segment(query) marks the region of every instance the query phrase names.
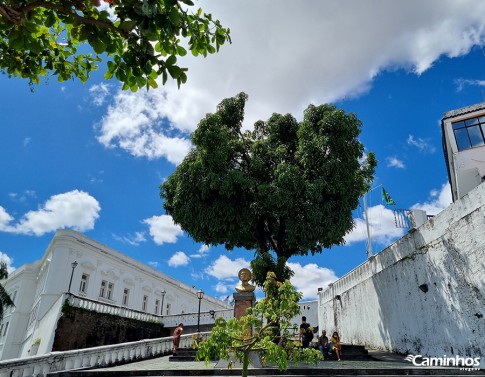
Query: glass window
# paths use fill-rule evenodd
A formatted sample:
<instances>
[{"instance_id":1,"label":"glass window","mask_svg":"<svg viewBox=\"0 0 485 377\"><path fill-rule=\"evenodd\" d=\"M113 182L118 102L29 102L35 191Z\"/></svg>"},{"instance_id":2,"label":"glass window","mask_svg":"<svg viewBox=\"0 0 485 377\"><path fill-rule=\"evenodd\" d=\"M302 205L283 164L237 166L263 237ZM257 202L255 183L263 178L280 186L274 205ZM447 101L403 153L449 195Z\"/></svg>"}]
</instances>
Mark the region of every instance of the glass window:
<instances>
[{"instance_id":1,"label":"glass window","mask_svg":"<svg viewBox=\"0 0 485 377\"><path fill-rule=\"evenodd\" d=\"M456 122L452 124L452 128L455 130L457 129L464 128L465 126L465 122L463 121L459 122Z\"/></svg>"},{"instance_id":2,"label":"glass window","mask_svg":"<svg viewBox=\"0 0 485 377\"><path fill-rule=\"evenodd\" d=\"M481 146L479 145L484 145L484 142L482 134L479 125L475 125L477 126L468 127L468 132L470 139L472 147Z\"/></svg>"},{"instance_id":3,"label":"glass window","mask_svg":"<svg viewBox=\"0 0 485 377\"><path fill-rule=\"evenodd\" d=\"M167 303L166 308L166 315L170 315L171 304L169 303Z\"/></svg>"},{"instance_id":4,"label":"glass window","mask_svg":"<svg viewBox=\"0 0 485 377\"><path fill-rule=\"evenodd\" d=\"M104 298L105 296L107 286L107 282L103 280L101 283L100 291L99 296Z\"/></svg>"},{"instance_id":5,"label":"glass window","mask_svg":"<svg viewBox=\"0 0 485 377\"><path fill-rule=\"evenodd\" d=\"M128 304L129 293L130 291L129 289L125 288L123 294L123 305L127 306Z\"/></svg>"},{"instance_id":6,"label":"glass window","mask_svg":"<svg viewBox=\"0 0 485 377\"><path fill-rule=\"evenodd\" d=\"M108 283L107 295L106 298L111 300L112 299L112 295L114 288L114 284L112 283Z\"/></svg>"},{"instance_id":7,"label":"glass window","mask_svg":"<svg viewBox=\"0 0 485 377\"><path fill-rule=\"evenodd\" d=\"M460 151L474 147L485 145L485 137L484 139L485 131L485 116L480 116L482 117L477 117L458 122L452 123L452 126L454 133L458 149Z\"/></svg>"},{"instance_id":8,"label":"glass window","mask_svg":"<svg viewBox=\"0 0 485 377\"><path fill-rule=\"evenodd\" d=\"M468 136L468 134L465 128L460 129L454 130L455 137L457 144L458 149L459 151L467 149L469 149L471 146Z\"/></svg>"},{"instance_id":9,"label":"glass window","mask_svg":"<svg viewBox=\"0 0 485 377\"><path fill-rule=\"evenodd\" d=\"M465 121L466 126L469 126L474 125L479 123L479 122L478 118L471 118L473 119L469 119Z\"/></svg>"},{"instance_id":10,"label":"glass window","mask_svg":"<svg viewBox=\"0 0 485 377\"><path fill-rule=\"evenodd\" d=\"M81 281L79 291L85 293L86 293L87 289L88 282L89 278L89 275L85 273L83 273L81 279Z\"/></svg>"},{"instance_id":11,"label":"glass window","mask_svg":"<svg viewBox=\"0 0 485 377\"><path fill-rule=\"evenodd\" d=\"M155 303L155 307L154 314L158 315L159 311L160 304L160 300L156 299Z\"/></svg>"},{"instance_id":12,"label":"glass window","mask_svg":"<svg viewBox=\"0 0 485 377\"><path fill-rule=\"evenodd\" d=\"M142 311L146 311L147 310L148 296L146 295L143 296Z\"/></svg>"}]
</instances>

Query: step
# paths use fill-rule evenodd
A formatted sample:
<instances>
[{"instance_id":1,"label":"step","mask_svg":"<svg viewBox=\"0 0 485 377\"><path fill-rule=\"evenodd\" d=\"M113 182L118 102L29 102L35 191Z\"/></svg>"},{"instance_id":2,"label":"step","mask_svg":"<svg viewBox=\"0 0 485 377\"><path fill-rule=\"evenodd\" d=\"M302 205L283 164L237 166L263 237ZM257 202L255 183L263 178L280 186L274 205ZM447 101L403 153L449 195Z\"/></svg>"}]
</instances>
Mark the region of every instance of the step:
<instances>
[{"instance_id":1,"label":"step","mask_svg":"<svg viewBox=\"0 0 485 377\"><path fill-rule=\"evenodd\" d=\"M195 361L196 359L196 354L197 350L193 349L185 348L180 348L177 352L177 353L169 357L169 362L178 362L191 361Z\"/></svg>"}]
</instances>

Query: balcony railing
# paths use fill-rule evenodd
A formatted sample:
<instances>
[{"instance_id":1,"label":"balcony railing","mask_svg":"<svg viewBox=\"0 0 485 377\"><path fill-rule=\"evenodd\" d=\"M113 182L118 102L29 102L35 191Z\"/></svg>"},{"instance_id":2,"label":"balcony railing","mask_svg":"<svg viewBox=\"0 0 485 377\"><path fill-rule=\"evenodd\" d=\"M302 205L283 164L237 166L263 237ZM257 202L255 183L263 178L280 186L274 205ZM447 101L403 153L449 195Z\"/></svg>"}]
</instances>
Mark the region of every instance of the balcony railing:
<instances>
[{"instance_id":1,"label":"balcony railing","mask_svg":"<svg viewBox=\"0 0 485 377\"><path fill-rule=\"evenodd\" d=\"M106 367L113 365L132 362L154 357L158 357L169 354L172 348L172 337L166 337L164 338L150 339L133 342L60 352L52 352L48 354L23 358L0 361L0 377L43 377L52 372L64 371L81 368ZM181 335L180 348L191 348L193 341L192 334ZM209 332L199 333L203 339L207 339Z\"/></svg>"},{"instance_id":2,"label":"balcony railing","mask_svg":"<svg viewBox=\"0 0 485 377\"><path fill-rule=\"evenodd\" d=\"M69 304L72 306L94 311L101 313L105 313L138 320L145 321L162 322L166 328L176 327L178 323L184 323L184 325L197 325L198 313L196 312L168 315L163 316L136 310L83 297L70 293L67 294ZM202 325L214 323L215 319L219 317L222 317L227 320L233 317L233 308L229 309L210 311L205 311L200 313L200 324Z\"/></svg>"}]
</instances>

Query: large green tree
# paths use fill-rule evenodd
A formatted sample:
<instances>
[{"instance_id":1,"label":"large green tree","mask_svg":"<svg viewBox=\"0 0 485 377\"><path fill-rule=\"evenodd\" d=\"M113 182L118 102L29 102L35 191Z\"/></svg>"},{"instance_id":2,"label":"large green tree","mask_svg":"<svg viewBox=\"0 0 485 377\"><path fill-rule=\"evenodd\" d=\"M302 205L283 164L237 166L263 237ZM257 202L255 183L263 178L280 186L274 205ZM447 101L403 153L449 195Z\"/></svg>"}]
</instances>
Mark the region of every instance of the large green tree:
<instances>
[{"instance_id":1,"label":"large green tree","mask_svg":"<svg viewBox=\"0 0 485 377\"><path fill-rule=\"evenodd\" d=\"M242 126L247 95L243 93L224 100L218 105L216 112L202 119L192 137L194 148L161 187L164 208L183 229L198 242L215 245L222 244L228 249L239 247L257 251L252 264L255 282L262 285L268 271L275 271L279 280L284 281L292 273L285 265L290 256L320 253L325 248L344 244L344 237L354 226L352 210L357 207L359 198L368 188L373 176L376 160L372 153L364 154L364 146L358 139L362 125L357 117L332 105L308 106L300 123L291 115L273 114L266 122L258 121L252 131L243 132Z\"/></svg>"},{"instance_id":2,"label":"large green tree","mask_svg":"<svg viewBox=\"0 0 485 377\"><path fill-rule=\"evenodd\" d=\"M109 57L105 77L109 79L114 76L124 84L123 88L135 91L142 87L157 87L156 77L161 76L164 85L170 75L179 85L187 81L186 68L178 66L177 57L186 55L188 48L194 56L215 53L229 38L229 29L223 28L219 21L212 18L212 14L206 14L200 9L192 11L193 0L104 0L109 6L109 12L100 7L100 0L0 0L0 71L9 75L28 79L30 83L39 83L42 76L55 75L61 82L75 77L85 82L104 56ZM81 46L89 44L91 49Z\"/></svg>"},{"instance_id":3,"label":"large green tree","mask_svg":"<svg viewBox=\"0 0 485 377\"><path fill-rule=\"evenodd\" d=\"M2 284L0 284L0 323L3 318L3 314L5 309L9 307L14 306L14 304L10 297L6 291ZM3 261L0 261L0 280L6 279L8 276L7 264Z\"/></svg>"}]
</instances>

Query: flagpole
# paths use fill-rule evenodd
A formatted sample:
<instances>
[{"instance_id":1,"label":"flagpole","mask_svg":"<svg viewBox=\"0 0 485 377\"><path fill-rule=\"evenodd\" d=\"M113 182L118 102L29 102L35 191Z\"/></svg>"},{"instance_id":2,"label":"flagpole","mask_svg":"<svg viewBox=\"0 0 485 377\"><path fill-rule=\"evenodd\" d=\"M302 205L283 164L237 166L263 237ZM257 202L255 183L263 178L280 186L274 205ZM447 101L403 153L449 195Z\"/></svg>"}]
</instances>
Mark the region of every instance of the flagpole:
<instances>
[{"instance_id":1,"label":"flagpole","mask_svg":"<svg viewBox=\"0 0 485 377\"><path fill-rule=\"evenodd\" d=\"M372 250L372 244L370 230L368 218L368 213L366 195L368 193L364 193L363 197L364 209L365 218L367 233L368 242L367 255L369 257L373 255Z\"/></svg>"},{"instance_id":2,"label":"flagpole","mask_svg":"<svg viewBox=\"0 0 485 377\"><path fill-rule=\"evenodd\" d=\"M366 194L380 187L382 187L382 184L380 184L375 187L367 191L363 196L364 212L366 225L368 244L368 248L366 252L369 258L373 255L372 244L370 228L368 217L368 210L367 205Z\"/></svg>"}]
</instances>

